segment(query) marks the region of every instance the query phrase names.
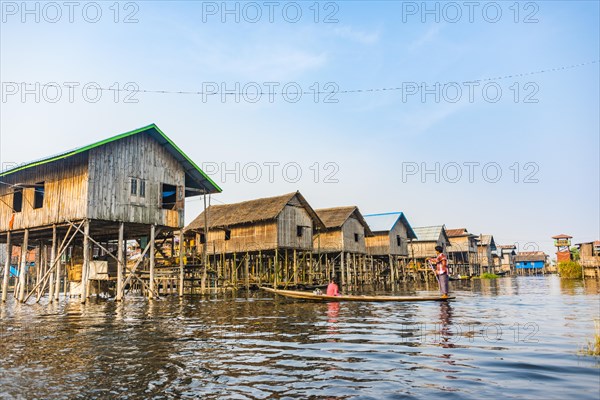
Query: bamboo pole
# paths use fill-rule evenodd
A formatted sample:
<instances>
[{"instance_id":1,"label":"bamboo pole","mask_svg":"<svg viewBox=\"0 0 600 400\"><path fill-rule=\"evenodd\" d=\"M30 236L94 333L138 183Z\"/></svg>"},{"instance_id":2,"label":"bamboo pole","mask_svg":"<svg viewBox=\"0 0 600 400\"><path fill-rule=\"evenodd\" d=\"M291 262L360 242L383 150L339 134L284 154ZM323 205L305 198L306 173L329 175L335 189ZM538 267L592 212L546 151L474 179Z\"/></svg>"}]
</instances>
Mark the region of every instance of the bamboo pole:
<instances>
[{"instance_id":1,"label":"bamboo pole","mask_svg":"<svg viewBox=\"0 0 600 400\"><path fill-rule=\"evenodd\" d=\"M8 285L10 269L10 265L12 252L11 235L10 229L7 233L6 256L4 274L3 272L2 292L1 302L6 302L8 291Z\"/></svg>"},{"instance_id":2,"label":"bamboo pole","mask_svg":"<svg viewBox=\"0 0 600 400\"><path fill-rule=\"evenodd\" d=\"M122 301L124 293L123 277L124 255L124 223L120 221L119 226L118 240L117 253L117 273L116 296L116 301Z\"/></svg>"},{"instance_id":3,"label":"bamboo pole","mask_svg":"<svg viewBox=\"0 0 600 400\"><path fill-rule=\"evenodd\" d=\"M25 283L26 283L25 279L27 256L28 241L29 235L29 230L25 228L24 234L23 241L21 249L21 261L19 271L19 276L18 301L23 302L25 295Z\"/></svg>"}]
</instances>

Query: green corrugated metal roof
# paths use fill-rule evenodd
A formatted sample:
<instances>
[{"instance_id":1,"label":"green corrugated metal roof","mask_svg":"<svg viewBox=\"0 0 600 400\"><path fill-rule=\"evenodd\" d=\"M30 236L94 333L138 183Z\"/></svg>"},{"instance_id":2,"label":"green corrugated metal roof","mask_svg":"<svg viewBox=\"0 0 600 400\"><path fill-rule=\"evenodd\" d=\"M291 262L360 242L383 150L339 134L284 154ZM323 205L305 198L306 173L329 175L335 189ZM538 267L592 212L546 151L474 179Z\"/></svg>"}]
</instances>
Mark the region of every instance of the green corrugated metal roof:
<instances>
[{"instance_id":1,"label":"green corrugated metal roof","mask_svg":"<svg viewBox=\"0 0 600 400\"><path fill-rule=\"evenodd\" d=\"M208 193L213 193L220 192L223 190L209 177L169 138L154 124L149 125L132 131L127 132L99 141L95 143L42 159L31 162L0 173L0 177L4 177L14 173L38 166L70 157L118 140L141 133L147 133L168 150L184 168L186 175L186 187L198 189L206 189Z\"/></svg>"}]
</instances>

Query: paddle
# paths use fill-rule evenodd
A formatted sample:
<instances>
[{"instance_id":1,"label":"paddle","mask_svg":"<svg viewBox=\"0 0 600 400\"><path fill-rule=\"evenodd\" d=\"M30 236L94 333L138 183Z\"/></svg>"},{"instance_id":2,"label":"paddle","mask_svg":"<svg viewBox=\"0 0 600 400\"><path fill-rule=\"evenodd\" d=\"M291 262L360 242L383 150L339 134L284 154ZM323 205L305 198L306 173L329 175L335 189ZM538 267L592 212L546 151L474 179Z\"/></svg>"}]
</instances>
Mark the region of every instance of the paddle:
<instances>
[{"instance_id":1,"label":"paddle","mask_svg":"<svg viewBox=\"0 0 600 400\"><path fill-rule=\"evenodd\" d=\"M435 275L437 282L438 280L438 286L439 284L439 278L435 270L431 261L429 260L428 259L428 264L430 268L434 274L434 277Z\"/></svg>"}]
</instances>

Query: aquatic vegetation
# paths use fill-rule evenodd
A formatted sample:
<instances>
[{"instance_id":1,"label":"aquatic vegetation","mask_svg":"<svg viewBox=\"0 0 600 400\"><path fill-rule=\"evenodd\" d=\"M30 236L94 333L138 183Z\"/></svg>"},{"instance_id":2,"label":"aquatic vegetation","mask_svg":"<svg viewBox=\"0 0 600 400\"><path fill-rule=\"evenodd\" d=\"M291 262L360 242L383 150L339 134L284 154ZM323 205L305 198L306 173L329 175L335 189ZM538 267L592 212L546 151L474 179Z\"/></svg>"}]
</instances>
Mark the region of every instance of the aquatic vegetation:
<instances>
[{"instance_id":1,"label":"aquatic vegetation","mask_svg":"<svg viewBox=\"0 0 600 400\"><path fill-rule=\"evenodd\" d=\"M558 270L559 274L562 278L573 279L582 279L582 267L578 262L574 261L570 261L568 262L562 262L558 263Z\"/></svg>"},{"instance_id":2,"label":"aquatic vegetation","mask_svg":"<svg viewBox=\"0 0 600 400\"><path fill-rule=\"evenodd\" d=\"M499 278L499 276L493 273L491 273L485 272L478 277L481 279L494 279Z\"/></svg>"},{"instance_id":3,"label":"aquatic vegetation","mask_svg":"<svg viewBox=\"0 0 600 400\"><path fill-rule=\"evenodd\" d=\"M600 320L595 320L595 332L593 340L588 340L587 344L582 351L582 355L596 356L600 356Z\"/></svg>"}]
</instances>

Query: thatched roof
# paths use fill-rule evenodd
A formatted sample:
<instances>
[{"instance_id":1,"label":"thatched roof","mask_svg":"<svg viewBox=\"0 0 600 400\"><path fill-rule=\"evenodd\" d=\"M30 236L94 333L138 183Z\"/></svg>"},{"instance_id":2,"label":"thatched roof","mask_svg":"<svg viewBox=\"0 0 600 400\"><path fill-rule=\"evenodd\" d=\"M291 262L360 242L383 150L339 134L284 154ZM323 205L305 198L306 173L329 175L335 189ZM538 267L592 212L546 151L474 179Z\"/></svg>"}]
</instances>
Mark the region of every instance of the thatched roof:
<instances>
[{"instance_id":1,"label":"thatched roof","mask_svg":"<svg viewBox=\"0 0 600 400\"><path fill-rule=\"evenodd\" d=\"M357 219L365 229L365 236L373 236L368 224L367 223L360 212L357 206L345 206L341 207L335 207L315 210L317 214L324 224L327 230L341 228L344 223L351 217L353 217Z\"/></svg>"},{"instance_id":2,"label":"thatched roof","mask_svg":"<svg viewBox=\"0 0 600 400\"><path fill-rule=\"evenodd\" d=\"M208 225L210 229L215 228L225 228L240 225L272 220L275 220L283 209L287 205L295 199L303 206L311 217L315 228L319 228L324 229L325 227L317 214L299 192L292 192L284 195L273 197L257 199L231 204L208 206ZM200 231L204 230L204 215L206 211L203 211L200 215L193 220L183 231L193 230Z\"/></svg>"}]
</instances>

